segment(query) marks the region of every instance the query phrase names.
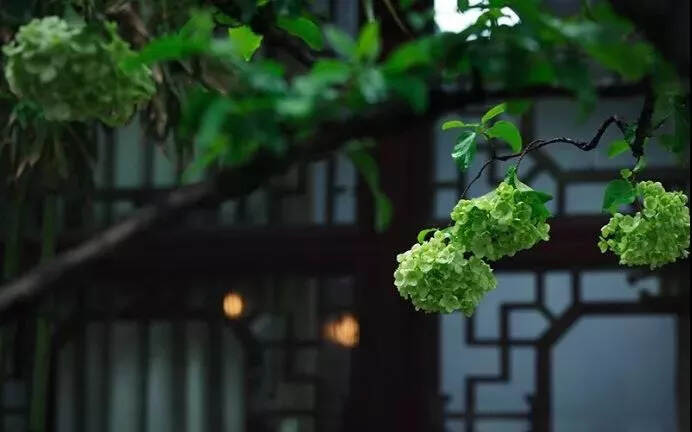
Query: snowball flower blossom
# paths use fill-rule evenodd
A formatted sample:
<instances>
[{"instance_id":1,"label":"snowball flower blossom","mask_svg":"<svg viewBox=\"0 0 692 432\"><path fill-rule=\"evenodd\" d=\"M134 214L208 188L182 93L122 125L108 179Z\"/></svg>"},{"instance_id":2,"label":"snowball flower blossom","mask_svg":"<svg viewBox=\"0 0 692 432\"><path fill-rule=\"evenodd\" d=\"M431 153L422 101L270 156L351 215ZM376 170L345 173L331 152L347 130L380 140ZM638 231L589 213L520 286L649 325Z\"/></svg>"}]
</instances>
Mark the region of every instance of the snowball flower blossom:
<instances>
[{"instance_id":1,"label":"snowball flower blossom","mask_svg":"<svg viewBox=\"0 0 692 432\"><path fill-rule=\"evenodd\" d=\"M520 190L505 181L499 184L497 189L481 197L470 200L461 199L451 212L451 218L456 222L453 231L454 241L462 245L466 249L479 257L491 260L496 260L505 256L512 256L519 251L530 248L541 240L549 240L549 226L546 222L547 214L536 210L537 205L542 207L542 203L531 202L535 192L529 192Z\"/></svg>"},{"instance_id":2,"label":"snowball flower blossom","mask_svg":"<svg viewBox=\"0 0 692 432\"><path fill-rule=\"evenodd\" d=\"M645 265L654 269L688 256L690 241L690 213L687 205L687 196L680 192L666 192L660 182L643 181L637 184L636 191L642 202L642 209L633 215L615 214L606 225L602 227L598 245L603 253L609 250L619 256L621 264L631 266Z\"/></svg>"},{"instance_id":3,"label":"snowball flower blossom","mask_svg":"<svg viewBox=\"0 0 692 432\"><path fill-rule=\"evenodd\" d=\"M417 310L423 310L427 312L443 312L450 313L460 309L467 316L471 315L486 292L495 288L497 282L490 268L483 260L476 256L465 257L463 248L451 242L448 234L438 230L431 238L421 244L416 243L411 249L397 256L398 266L394 274L396 287L403 298L410 299Z\"/></svg>"},{"instance_id":4,"label":"snowball flower blossom","mask_svg":"<svg viewBox=\"0 0 692 432\"><path fill-rule=\"evenodd\" d=\"M11 90L18 97L34 103L41 108L46 119L58 121L82 121L98 119L111 126L124 124L132 115L137 105L146 101L154 94L155 87L150 70L143 65L126 70L121 66L124 60L134 55L129 46L118 34L115 23L107 23L101 28L79 24L70 24L58 17L52 16L33 20L18 29L15 39L2 48L7 58L4 72Z\"/></svg>"}]
</instances>

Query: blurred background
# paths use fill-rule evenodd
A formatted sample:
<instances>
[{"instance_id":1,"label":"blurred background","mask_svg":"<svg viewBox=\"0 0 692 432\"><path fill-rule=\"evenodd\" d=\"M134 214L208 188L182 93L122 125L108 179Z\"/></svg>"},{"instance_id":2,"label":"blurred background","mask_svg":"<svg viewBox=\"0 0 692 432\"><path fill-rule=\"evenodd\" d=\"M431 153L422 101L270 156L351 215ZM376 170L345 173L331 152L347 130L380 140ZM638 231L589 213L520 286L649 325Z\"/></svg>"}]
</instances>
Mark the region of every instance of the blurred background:
<instances>
[{"instance_id":1,"label":"blurred background","mask_svg":"<svg viewBox=\"0 0 692 432\"><path fill-rule=\"evenodd\" d=\"M272 431L291 432L376 430L415 431L604 431L661 432L689 430L689 269L687 260L653 272L620 268L613 256L601 254L596 245L598 232L607 219L600 211L604 185L634 161L627 156L609 160L605 147L585 154L567 146L527 154L519 176L530 186L553 194L551 241L495 264L498 287L484 299L474 316L423 314L399 297L392 282L396 254L411 247L420 228L445 226L467 180L449 157L455 136L438 131L445 118L395 126L377 150L384 190L394 202L393 226L382 235L372 231L372 197L345 156L340 154L295 168L245 198L196 209L128 243L112 255L61 282L51 363L50 429L55 431L152 432ZM89 213L68 198L61 200L61 244L77 243L89 233L109 225L175 187L176 163L150 145L136 120L126 127L97 133L102 155L96 174L97 190ZM512 120L520 124L524 140L562 136L589 140L603 120L613 114L635 120L642 105L641 89L603 78L603 92L595 110L585 117L574 100L554 94L536 95L530 109ZM623 2L633 20L647 17L651 31L673 50L682 70L689 71L689 2ZM2 389L0 432L24 432L32 336L1 364L9 376ZM644 176L689 194L690 172L653 144ZM344 28L355 33L361 16L358 2L324 1L315 3ZM458 31L468 19L455 12L455 2L435 0L436 22L441 30ZM471 189L470 196L485 194L502 179L506 168L496 163ZM473 121L498 100L448 115ZM579 0L551 0L549 6L566 15L579 8ZM468 175L473 176L493 150L483 147ZM385 28L384 38L399 38L396 27ZM616 139L609 131L602 143Z\"/></svg>"}]
</instances>

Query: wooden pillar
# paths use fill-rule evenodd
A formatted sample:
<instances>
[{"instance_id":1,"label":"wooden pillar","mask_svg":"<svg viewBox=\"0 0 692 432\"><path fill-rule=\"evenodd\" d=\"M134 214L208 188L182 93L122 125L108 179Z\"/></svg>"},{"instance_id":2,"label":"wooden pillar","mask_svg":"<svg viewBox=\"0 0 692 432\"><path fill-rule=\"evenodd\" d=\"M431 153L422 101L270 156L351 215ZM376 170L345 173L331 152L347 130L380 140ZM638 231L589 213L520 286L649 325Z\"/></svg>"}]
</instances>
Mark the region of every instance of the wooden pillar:
<instances>
[{"instance_id":1,"label":"wooden pillar","mask_svg":"<svg viewBox=\"0 0 692 432\"><path fill-rule=\"evenodd\" d=\"M362 256L357 269L356 310L361 322L361 340L354 352L351 380L351 399L346 409L345 430L371 430L430 431L435 421L438 384L438 316L415 311L411 303L400 297L393 283L393 273L396 267L396 254L411 247L419 230L425 227L431 218L431 202L430 171L432 162L431 125L422 123L404 128L393 128L393 134L379 143L377 152L383 189L392 201L394 212L391 227L384 233L377 235L373 231L373 207L370 193L361 181L359 188L359 227L368 236L374 236L375 240Z\"/></svg>"}]
</instances>

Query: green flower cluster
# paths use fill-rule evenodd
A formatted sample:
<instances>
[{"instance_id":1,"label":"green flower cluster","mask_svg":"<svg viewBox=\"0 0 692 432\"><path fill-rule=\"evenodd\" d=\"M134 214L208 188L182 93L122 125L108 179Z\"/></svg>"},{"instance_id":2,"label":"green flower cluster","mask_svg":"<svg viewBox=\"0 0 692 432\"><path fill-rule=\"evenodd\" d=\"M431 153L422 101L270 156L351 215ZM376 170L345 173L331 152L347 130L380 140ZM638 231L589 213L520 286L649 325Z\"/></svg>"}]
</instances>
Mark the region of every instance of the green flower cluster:
<instances>
[{"instance_id":1,"label":"green flower cluster","mask_svg":"<svg viewBox=\"0 0 692 432\"><path fill-rule=\"evenodd\" d=\"M402 297L411 299L416 308L427 311L450 312L461 309L468 317L472 314L485 293L497 285L490 266L483 259L496 260L507 255L511 256L520 250L530 248L540 240L548 240L549 225L545 222L550 214L544 203L551 199L549 195L532 189L519 181L516 175L516 168L511 167L505 180L492 192L482 197L470 200L460 200L451 213L454 225L441 231L436 231L433 237L427 241L422 241L428 229L420 232L419 241L412 249L397 257L399 265L394 274L396 285Z\"/></svg>"},{"instance_id":2,"label":"green flower cluster","mask_svg":"<svg viewBox=\"0 0 692 432\"><path fill-rule=\"evenodd\" d=\"M504 256L513 256L516 252L533 247L539 240L549 240L549 226L546 222L548 215L538 192L530 190L522 190L505 180L495 190L484 196L470 200L460 200L451 213L451 218L456 222L453 231L454 241L462 245L469 251L479 257L484 257L490 260L496 260Z\"/></svg>"},{"instance_id":3,"label":"green flower cluster","mask_svg":"<svg viewBox=\"0 0 692 432\"><path fill-rule=\"evenodd\" d=\"M416 244L409 250L397 256L399 265L394 274L396 286L401 296L411 300L417 310L421 309L427 312L452 312L460 309L465 315L470 316L486 292L496 287L496 280L490 267L482 260L475 256L464 258L464 249L453 243L449 235L441 231L437 231L432 238L420 244Z\"/></svg>"},{"instance_id":4,"label":"green flower cluster","mask_svg":"<svg viewBox=\"0 0 692 432\"><path fill-rule=\"evenodd\" d=\"M620 257L620 264L631 266L647 265L652 269L688 256L688 250L690 243L690 212L686 204L688 199L682 192L666 192L660 182L643 181L636 185L636 193L641 199L643 209L632 215L615 214L606 225L602 227L598 245L603 253L610 250Z\"/></svg>"},{"instance_id":5,"label":"green flower cluster","mask_svg":"<svg viewBox=\"0 0 692 432\"><path fill-rule=\"evenodd\" d=\"M147 101L153 94L155 89L150 70L144 66L125 71L121 66L122 61L133 54L127 42L119 38L115 23L107 23L103 29L82 25L71 25L55 16L35 19L20 28L14 40L2 48L6 56L5 75L12 91L19 97L35 103L42 108L47 119L62 121L83 121L96 118L111 126L123 124L131 117L137 104Z\"/></svg>"}]
</instances>

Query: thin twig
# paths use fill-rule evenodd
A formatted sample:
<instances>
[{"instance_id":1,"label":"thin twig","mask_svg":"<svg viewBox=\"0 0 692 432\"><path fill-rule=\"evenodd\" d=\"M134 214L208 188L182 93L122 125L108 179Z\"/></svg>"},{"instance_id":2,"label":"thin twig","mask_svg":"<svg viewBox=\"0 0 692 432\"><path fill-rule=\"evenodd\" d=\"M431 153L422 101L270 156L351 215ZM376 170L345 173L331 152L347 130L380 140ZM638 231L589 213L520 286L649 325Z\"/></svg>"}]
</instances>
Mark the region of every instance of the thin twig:
<instances>
[{"instance_id":1,"label":"thin twig","mask_svg":"<svg viewBox=\"0 0 692 432\"><path fill-rule=\"evenodd\" d=\"M366 18L368 22L375 22L375 18L373 5L373 1L371 0L363 0L362 3L363 8Z\"/></svg>"},{"instance_id":2,"label":"thin twig","mask_svg":"<svg viewBox=\"0 0 692 432\"><path fill-rule=\"evenodd\" d=\"M528 145L526 145L521 155L518 160L516 165L518 170L520 165L522 161L526 155L534 146L540 142L542 141L538 140L533 140L535 141L531 141Z\"/></svg>"},{"instance_id":3,"label":"thin twig","mask_svg":"<svg viewBox=\"0 0 692 432\"><path fill-rule=\"evenodd\" d=\"M520 152L507 155L498 156L494 156L484 163L478 173L466 186L462 194L462 198L465 198L467 193L470 188L481 176L484 170L491 164L496 161L507 161L515 158L519 158L517 167L526 154L551 144L558 143L564 143L572 145L583 151L590 151L597 147L602 136L610 125L614 123L623 134L626 132L627 124L616 116L611 116L604 121L597 131L594 137L589 141L581 141L563 137L555 138L548 140L535 140L526 145L524 149Z\"/></svg>"},{"instance_id":4,"label":"thin twig","mask_svg":"<svg viewBox=\"0 0 692 432\"><path fill-rule=\"evenodd\" d=\"M411 32L401 19L396 9L390 0L384 0L385 5L397 25L407 36L411 37L413 36Z\"/></svg>"}]
</instances>

